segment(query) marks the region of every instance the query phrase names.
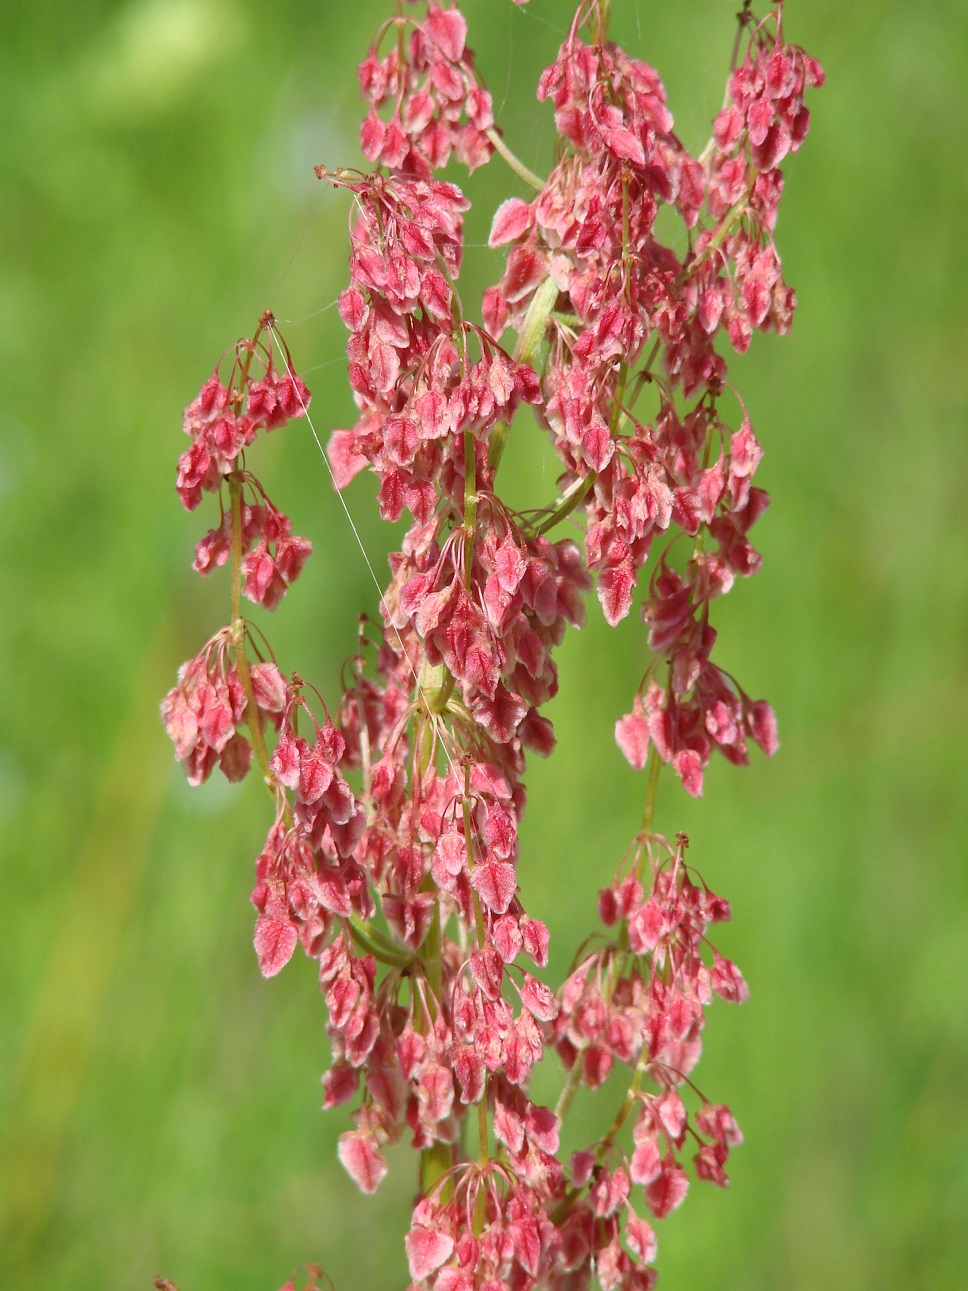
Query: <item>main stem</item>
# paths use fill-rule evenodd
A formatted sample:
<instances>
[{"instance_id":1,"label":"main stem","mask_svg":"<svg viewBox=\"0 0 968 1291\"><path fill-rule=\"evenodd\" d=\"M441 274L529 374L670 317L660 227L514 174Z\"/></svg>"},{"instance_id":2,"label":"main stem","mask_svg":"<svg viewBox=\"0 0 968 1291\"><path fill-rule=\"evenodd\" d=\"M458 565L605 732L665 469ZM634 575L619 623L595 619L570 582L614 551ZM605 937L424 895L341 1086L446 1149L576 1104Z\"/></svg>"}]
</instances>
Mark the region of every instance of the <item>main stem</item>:
<instances>
[{"instance_id":1,"label":"main stem","mask_svg":"<svg viewBox=\"0 0 968 1291\"><path fill-rule=\"evenodd\" d=\"M246 719L254 751L265 779L271 781L272 775L260 711L255 700L249 664L245 648L245 622L241 614L242 552L242 474L234 473L229 478L232 531L231 624L234 660L246 698Z\"/></svg>"}]
</instances>

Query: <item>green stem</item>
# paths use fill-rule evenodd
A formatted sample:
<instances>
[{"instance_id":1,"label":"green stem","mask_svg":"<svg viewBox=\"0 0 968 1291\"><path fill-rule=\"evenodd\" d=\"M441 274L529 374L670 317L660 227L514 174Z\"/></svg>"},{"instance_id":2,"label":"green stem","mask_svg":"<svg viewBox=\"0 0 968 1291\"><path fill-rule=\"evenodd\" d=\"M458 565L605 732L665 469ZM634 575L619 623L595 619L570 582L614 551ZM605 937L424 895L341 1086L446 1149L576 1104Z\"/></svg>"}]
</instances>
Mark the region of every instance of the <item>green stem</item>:
<instances>
[{"instance_id":1,"label":"green stem","mask_svg":"<svg viewBox=\"0 0 968 1291\"><path fill-rule=\"evenodd\" d=\"M464 552L464 577L465 585L469 594L473 589L473 561L475 548L478 498L476 490L476 443L472 430L466 429L464 433L464 459L465 473L463 526L466 537Z\"/></svg>"},{"instance_id":2,"label":"green stem","mask_svg":"<svg viewBox=\"0 0 968 1291\"><path fill-rule=\"evenodd\" d=\"M617 386L609 420L609 427L610 435L614 438L617 432L621 420L624 414L626 385L628 377L628 361L622 360L619 367Z\"/></svg>"},{"instance_id":3,"label":"green stem","mask_svg":"<svg viewBox=\"0 0 968 1291\"><path fill-rule=\"evenodd\" d=\"M595 471L590 473L569 487L541 522L533 530L534 534L543 536L569 515L585 498L591 490L597 477Z\"/></svg>"},{"instance_id":4,"label":"green stem","mask_svg":"<svg viewBox=\"0 0 968 1291\"><path fill-rule=\"evenodd\" d=\"M478 1105L478 1161L480 1165L485 1166L490 1159L488 1118L487 1111L488 1089L488 1077L485 1073L485 1082L481 1099Z\"/></svg>"},{"instance_id":5,"label":"green stem","mask_svg":"<svg viewBox=\"0 0 968 1291\"><path fill-rule=\"evenodd\" d=\"M473 870L475 862L473 853L472 836L472 828L469 801L469 769L465 774L465 791L462 803L462 812L465 835L465 844L467 851L469 873ZM475 930L478 947L483 950L486 940L486 931L482 908L477 893L473 892L472 896L475 919Z\"/></svg>"},{"instance_id":6,"label":"green stem","mask_svg":"<svg viewBox=\"0 0 968 1291\"><path fill-rule=\"evenodd\" d=\"M646 1064L640 1059L625 1097L609 1129L600 1142L595 1154L598 1164L603 1161L613 1145L636 1101L641 1080ZM581 1190L572 1187L552 1215L552 1222L557 1226L561 1225L581 1194Z\"/></svg>"},{"instance_id":7,"label":"green stem","mask_svg":"<svg viewBox=\"0 0 968 1291\"><path fill-rule=\"evenodd\" d=\"M653 824L659 776L662 765L656 746L652 744L649 749L648 762L648 774L643 819L643 834L648 835L653 832Z\"/></svg>"},{"instance_id":8,"label":"green stem","mask_svg":"<svg viewBox=\"0 0 968 1291\"><path fill-rule=\"evenodd\" d=\"M456 683L456 679L443 662L432 666L425 659L421 665L417 686L419 695L429 713L435 716L440 716L445 712ZM421 775L425 774L429 766L429 761L421 761Z\"/></svg>"},{"instance_id":9,"label":"green stem","mask_svg":"<svg viewBox=\"0 0 968 1291\"><path fill-rule=\"evenodd\" d=\"M431 998L427 1002L426 1011L420 1010L421 1016L418 1020L418 1029L426 1033L432 1032L434 1018L432 1011L435 1006L439 1009L442 990L442 935L439 902L435 909L431 925L420 949L420 958ZM429 1147L422 1149L420 1155L420 1177L423 1196L427 1195L454 1165L454 1148L452 1144L436 1142ZM448 1200L452 1190L452 1185L444 1185L443 1200ZM424 884L429 888L434 884L429 874Z\"/></svg>"},{"instance_id":10,"label":"green stem","mask_svg":"<svg viewBox=\"0 0 968 1291\"><path fill-rule=\"evenodd\" d=\"M535 292L527 310L513 355L515 361L534 366L559 294L558 286L550 276L541 283ZM509 430L509 422L500 422L495 427L491 436L489 448L489 466L496 471L506 446Z\"/></svg>"},{"instance_id":11,"label":"green stem","mask_svg":"<svg viewBox=\"0 0 968 1291\"><path fill-rule=\"evenodd\" d=\"M635 1070L632 1082L608 1132L599 1145L596 1154L596 1159L600 1162L604 1159L617 1137L628 1116L635 1104L645 1066L641 1058Z\"/></svg>"},{"instance_id":12,"label":"green stem","mask_svg":"<svg viewBox=\"0 0 968 1291\"><path fill-rule=\"evenodd\" d=\"M611 0L598 0L598 44L603 45L607 42L608 30L611 13Z\"/></svg>"},{"instance_id":13,"label":"green stem","mask_svg":"<svg viewBox=\"0 0 968 1291\"><path fill-rule=\"evenodd\" d=\"M550 275L541 284L535 292L527 311L513 356L517 362L528 363L533 366L542 342L559 294L559 287Z\"/></svg>"},{"instance_id":14,"label":"green stem","mask_svg":"<svg viewBox=\"0 0 968 1291\"><path fill-rule=\"evenodd\" d=\"M677 283L684 281L703 262L716 254L748 207L748 203L755 183L755 175L743 195L723 217L716 232L703 250L692 258L677 278Z\"/></svg>"},{"instance_id":15,"label":"green stem","mask_svg":"<svg viewBox=\"0 0 968 1291\"><path fill-rule=\"evenodd\" d=\"M255 700L248 659L245 650L245 622L241 615L242 551L242 479L240 474L236 473L229 477L229 484L232 524L232 550L231 621L234 661L246 698L246 719L254 751L266 781L273 781L260 711Z\"/></svg>"},{"instance_id":16,"label":"green stem","mask_svg":"<svg viewBox=\"0 0 968 1291\"><path fill-rule=\"evenodd\" d=\"M453 1145L436 1141L431 1147L422 1149L420 1155L420 1174L422 1195L427 1196L446 1172L451 1169L454 1163L454 1152ZM440 1199L446 1203L452 1191L452 1187L444 1186Z\"/></svg>"},{"instance_id":17,"label":"green stem","mask_svg":"<svg viewBox=\"0 0 968 1291\"><path fill-rule=\"evenodd\" d=\"M371 954L381 963L394 968L409 968L414 961L411 953L398 946L378 930L373 928L355 915L346 920L346 926L355 944L366 953Z\"/></svg>"},{"instance_id":18,"label":"green stem","mask_svg":"<svg viewBox=\"0 0 968 1291\"><path fill-rule=\"evenodd\" d=\"M466 340L464 335L463 324L464 314L456 280L451 274L446 262L441 252L438 249L435 253L435 263L451 290L452 294L452 310L454 315L455 327L454 341L463 365L466 355Z\"/></svg>"},{"instance_id":19,"label":"green stem","mask_svg":"<svg viewBox=\"0 0 968 1291\"><path fill-rule=\"evenodd\" d=\"M582 1068L580 1051L576 1056L564 1087L554 1109L556 1116L560 1123L568 1113L581 1082Z\"/></svg>"},{"instance_id":20,"label":"green stem","mask_svg":"<svg viewBox=\"0 0 968 1291\"><path fill-rule=\"evenodd\" d=\"M659 777L663 765L655 745L650 743L647 765L647 781L642 824L642 838L647 839L653 832L654 817ZM648 851L646 846L642 844L635 865L635 875L639 882L643 882ZM628 927L626 923L623 927L623 943L627 946Z\"/></svg>"},{"instance_id":21,"label":"green stem","mask_svg":"<svg viewBox=\"0 0 968 1291\"><path fill-rule=\"evenodd\" d=\"M442 966L442 932L439 899L435 906L431 924L421 947L421 958L424 964L428 987L439 1009L442 992L443 979ZM428 890L433 890L433 879L428 875L425 881Z\"/></svg>"},{"instance_id":22,"label":"green stem","mask_svg":"<svg viewBox=\"0 0 968 1291\"><path fill-rule=\"evenodd\" d=\"M653 379L651 370L654 362L661 348L661 340L657 340L654 345L645 364L635 375L628 400L626 405L630 413L635 408L644 385Z\"/></svg>"},{"instance_id":23,"label":"green stem","mask_svg":"<svg viewBox=\"0 0 968 1291\"><path fill-rule=\"evenodd\" d=\"M497 129L493 127L484 132L496 151L509 166L520 178L536 191L541 192L545 186L544 182L523 163L517 157L507 146Z\"/></svg>"}]
</instances>

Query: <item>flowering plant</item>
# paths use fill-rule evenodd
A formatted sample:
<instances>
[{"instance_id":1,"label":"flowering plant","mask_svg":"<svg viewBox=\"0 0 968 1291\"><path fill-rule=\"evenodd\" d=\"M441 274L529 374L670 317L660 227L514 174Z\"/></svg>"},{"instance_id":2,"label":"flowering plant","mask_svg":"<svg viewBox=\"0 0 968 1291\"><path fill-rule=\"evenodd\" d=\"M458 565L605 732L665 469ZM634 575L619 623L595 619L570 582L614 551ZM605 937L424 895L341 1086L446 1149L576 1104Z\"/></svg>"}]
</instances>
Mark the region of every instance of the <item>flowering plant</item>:
<instances>
[{"instance_id":1,"label":"flowering plant","mask_svg":"<svg viewBox=\"0 0 968 1291\"><path fill-rule=\"evenodd\" d=\"M725 1186L728 1154L742 1137L729 1108L702 1095L692 1079L711 998L746 999L744 977L709 941L710 926L730 918L729 904L703 883L680 832L671 842L652 828L660 768L667 764L695 797L714 751L744 764L752 741L770 755L778 745L773 711L715 662L711 604L761 563L748 535L769 499L752 481L762 453L721 350L745 351L755 330L788 331L795 303L773 241L785 158L807 134L806 88L823 83L819 64L783 37L781 0L762 21L742 6L725 100L705 151L693 158L679 141L658 73L608 39L610 0L583 0L537 93L553 105L560 147L547 180L532 176L503 143L456 5L398 2L358 70L368 108L360 136L372 173L317 168L318 176L353 195L348 284L339 301L358 420L330 435L327 458L338 490L366 467L377 475L382 518L410 520L374 620L364 617L343 693L332 711L299 673L284 674L265 638L242 616L242 598L274 610L312 552L248 467L248 452L259 436L309 414L310 396L270 313L223 358L186 411L177 489L188 510L217 494L219 521L196 545L195 570L231 567L230 619L181 670L162 715L192 785L218 769L235 782L256 763L274 801L274 819L256 864L254 944L263 975L278 974L299 946L317 962L332 1044L324 1106L355 1105L338 1156L360 1189L374 1192L388 1170L383 1148L407 1136L419 1156L419 1193L405 1245L412 1287L451 1291L576 1287L645 1289L656 1284L654 1227L685 1199L690 1155L696 1176ZM592 584L609 625L626 618L639 595L648 660L614 733L621 752L645 777L644 817L617 872L598 895L600 930L582 945L557 993L537 976L548 964L549 929L520 900L518 834L527 754L550 755L556 738L544 708L559 686L554 654L569 626L581 626ZM473 322L459 293L466 195L436 173L452 157L471 172L498 152L534 195L508 198L494 214L489 245L507 248L504 270ZM523 513L504 502L497 485L506 444L522 404L549 438L562 464L558 497ZM605 1134L562 1160L558 1134L580 1085L597 1090L616 1067L626 1070L626 1091ZM528 1097L531 1070L553 1048L568 1072L554 1109ZM660 209L678 221L675 248L658 237Z\"/></svg>"}]
</instances>

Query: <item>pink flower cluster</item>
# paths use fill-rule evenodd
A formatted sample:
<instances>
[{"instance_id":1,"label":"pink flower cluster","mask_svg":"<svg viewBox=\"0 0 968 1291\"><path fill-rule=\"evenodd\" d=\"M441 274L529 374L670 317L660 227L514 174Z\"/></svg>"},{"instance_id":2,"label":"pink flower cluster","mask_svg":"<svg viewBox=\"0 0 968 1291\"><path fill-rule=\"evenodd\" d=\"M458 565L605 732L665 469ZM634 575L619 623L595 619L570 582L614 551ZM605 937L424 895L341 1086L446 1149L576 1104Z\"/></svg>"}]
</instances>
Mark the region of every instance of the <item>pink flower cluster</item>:
<instances>
[{"instance_id":1,"label":"pink flower cluster","mask_svg":"<svg viewBox=\"0 0 968 1291\"><path fill-rule=\"evenodd\" d=\"M727 104L717 117L707 161L707 202L716 227L705 232L696 243L695 270L689 281L690 298L697 302L699 324L711 335L722 321L735 350L747 350L753 329L789 332L796 297L783 281L780 260L772 239L783 181L778 164L799 147L808 132L809 113L802 100L807 87L823 85L823 68L800 48L782 42L779 16L775 36L762 26L753 25L749 53L731 77Z\"/></svg>"},{"instance_id":2,"label":"pink flower cluster","mask_svg":"<svg viewBox=\"0 0 968 1291\"><path fill-rule=\"evenodd\" d=\"M341 1138L340 1157L364 1191L374 1188L386 1170L382 1147L406 1134L420 1151L457 1143L468 1109L492 1096L514 1107L544 1044L541 1028L556 1012L551 992L517 962L524 955L540 968L547 964L548 932L541 922L527 915L516 893L517 820L522 804L520 739L499 743L464 708L450 735L407 697L415 688L404 658L384 644L379 665L387 680L384 687L365 679L346 698L343 711L348 766L370 757L368 821L354 854L376 892L392 942L396 969L377 981L377 960L388 948L378 941L370 955L353 927L330 944L320 959L320 976L329 1007L334 1063L324 1080L327 1107L345 1102L364 1087L356 1129ZM437 769L428 743L443 739L445 768ZM473 736L477 748L464 747L457 766L458 739ZM459 931L456 941L443 931L453 918ZM504 998L512 982L515 1005ZM428 943L439 948L428 964Z\"/></svg>"},{"instance_id":3,"label":"pink flower cluster","mask_svg":"<svg viewBox=\"0 0 968 1291\"><path fill-rule=\"evenodd\" d=\"M244 686L234 663L231 630L227 628L217 633L203 648L199 655L183 665L179 671L177 684L162 702L162 718L166 729L175 746L176 758L184 763L189 784L198 785L207 780L217 764L229 781L236 782L245 777L251 763L252 749L250 741L237 729L251 718L250 704L267 723L278 725L285 701L286 685L274 663L266 662L256 664L249 670L249 687Z\"/></svg>"},{"instance_id":4,"label":"pink flower cluster","mask_svg":"<svg viewBox=\"0 0 968 1291\"><path fill-rule=\"evenodd\" d=\"M423 23L399 16L385 23L366 58L358 68L359 81L370 108L361 128L361 146L366 159L402 173L425 174L446 164L452 153L471 170L487 162L494 148L486 133L494 126L491 96L477 81L472 52L466 47L467 23L456 7L445 8L430 0ZM379 50L385 42L392 46L381 59Z\"/></svg>"},{"instance_id":5,"label":"pink flower cluster","mask_svg":"<svg viewBox=\"0 0 968 1291\"><path fill-rule=\"evenodd\" d=\"M287 355L285 372L277 372L271 352L258 344L258 331L255 340L237 342L228 385L218 376L221 363L203 385L196 399L185 410L183 427L193 444L179 459L177 490L186 510L195 510L205 492L221 492L227 477L239 479L251 490L253 502L242 501L237 535L232 517L223 506L219 525L208 532L197 544L194 568L200 575L226 563L231 553L234 533L240 542L240 555L245 552L243 592L252 602L275 609L290 584L299 575L312 548L308 540L293 534L291 521L269 499L258 480L244 469L244 450L254 442L260 430L270 431L307 414L310 395L304 383L292 373ZM265 375L254 381L251 372L253 361L262 361ZM259 326L272 326L270 315Z\"/></svg>"},{"instance_id":6,"label":"pink flower cluster","mask_svg":"<svg viewBox=\"0 0 968 1291\"><path fill-rule=\"evenodd\" d=\"M664 762L672 763L690 794L699 794L711 750L719 748L731 761L745 761L747 735L772 754L776 746L775 720L762 700L754 703L708 658L716 636L708 621L709 603L761 563L747 535L769 500L751 481L762 454L745 414L733 433L718 411L727 390L725 361L713 344L721 328L738 351L747 349L752 328L788 330L794 299L783 281L772 235L783 180L775 164L802 140L808 120L802 99L805 86L823 82L819 65L762 23L752 28L749 53L730 81L730 102L717 119L713 142L703 162L689 157L676 137L663 86L654 70L609 44L590 46L578 37L577 16L556 61L543 75L538 96L553 99L559 132L572 145L532 203L510 198L495 215L490 244L510 246L505 275L485 298L485 318L496 333L507 325L522 329L542 284L550 280L557 289L541 413L586 514L585 550L607 621L617 624L631 609L639 575L657 538L677 529L694 543L684 576L659 559L643 609L652 655L669 663L665 681L652 680L616 733L632 765L642 768L651 741ZM661 203L681 216L690 250L682 260L654 234ZM645 384L655 386L659 407L653 423L642 424L631 408ZM699 401L684 409L676 390ZM635 372L650 339L653 353ZM763 151L766 134L779 141ZM665 378L653 365L664 359Z\"/></svg>"},{"instance_id":7,"label":"pink flower cluster","mask_svg":"<svg viewBox=\"0 0 968 1291\"><path fill-rule=\"evenodd\" d=\"M433 528L439 488L445 488L456 507L461 507L468 465L481 487L487 481L487 435L498 420L510 421L520 403L538 398L537 378L529 367L515 362L480 329L459 323L454 314L454 285L462 262L462 215L469 205L457 186L434 180L379 175L354 179L341 172L331 176L320 167L320 174L355 193L359 213L351 233L351 284L340 296L340 313L352 336L347 349L350 379L361 415L352 431L335 431L328 450L337 486L342 487L368 462L380 477L380 509L385 519L396 520L405 507L426 529L412 534L410 545L425 546ZM465 464L464 454L473 448L474 461Z\"/></svg>"},{"instance_id":8,"label":"pink flower cluster","mask_svg":"<svg viewBox=\"0 0 968 1291\"><path fill-rule=\"evenodd\" d=\"M179 459L177 486L181 500L187 510L195 510L204 492L217 492L223 479L236 470L239 457L254 440L259 430L273 430L306 413L310 396L303 382L288 370L281 375L276 371L271 354L262 352L256 342L241 341L235 346L232 372L228 386L221 381L218 368L204 383L198 395L185 410L183 428L193 444ZM260 353L264 353L265 373L260 381L251 380L251 363Z\"/></svg>"},{"instance_id":9,"label":"pink flower cluster","mask_svg":"<svg viewBox=\"0 0 968 1291\"><path fill-rule=\"evenodd\" d=\"M480 507L490 531L476 549L469 568L466 546L451 535L441 548L436 544L416 557L399 559L386 599L389 623L402 639L418 640L431 667L443 664L457 683L472 718L497 744L506 746L514 739L544 755L554 745L550 724L537 710L557 692L557 670L551 656L569 623L578 627L584 619L584 598L588 582L576 545L568 540L553 543L538 536L526 537L493 498Z\"/></svg>"},{"instance_id":10,"label":"pink flower cluster","mask_svg":"<svg viewBox=\"0 0 968 1291\"><path fill-rule=\"evenodd\" d=\"M277 784L277 816L256 866L257 881L251 900L258 913L254 942L263 975L273 976L284 968L299 941L308 955L318 959L332 934L335 920L357 914L365 920L374 910L365 874L353 856L365 826L364 812L339 770L346 743L329 720L317 725L307 705L290 690L279 722L280 732L269 766ZM315 729L312 743L296 733L300 710L307 714ZM281 791L292 791L292 805Z\"/></svg>"},{"instance_id":11,"label":"pink flower cluster","mask_svg":"<svg viewBox=\"0 0 968 1291\"><path fill-rule=\"evenodd\" d=\"M695 796L713 751L742 764L751 740L770 754L777 746L774 714L713 661L712 603L761 563L747 536L769 500L752 482L762 454L717 341L743 351L754 329L787 330L793 306L773 240L783 158L806 134L805 87L822 83L818 64L782 40L779 2L768 21L739 15L747 46L705 153L693 159L679 141L658 73L607 40L608 4L584 0L537 94L554 105L560 159L531 202L511 196L494 215L490 245L508 248L502 279L485 293L481 324L469 320L458 291L467 197L433 173L453 155L472 170L503 145L466 43L466 23L456 6L421 0L419 18L396 10L359 70L369 108L361 139L374 173L316 170L353 197L348 285L340 298L356 424L333 432L327 453L337 489L368 467L377 477L380 515L409 521L380 603L381 624L361 620L360 644L333 715L296 673L286 680L241 615L241 596L272 610L301 571L311 548L270 500L244 458L257 433L306 414L309 396L269 315L236 347L228 380L214 373L184 415L192 445L179 462L178 491L188 510L218 491L220 521L196 546L195 570L231 569L231 620L180 673L162 716L193 784L219 766L234 781L256 760L274 799L275 817L256 867L254 944L264 976L278 974L299 946L317 963L333 1055L323 1079L325 1107L355 1104L338 1156L362 1191L373 1192L388 1170L385 1148L406 1138L420 1158L420 1192L405 1245L413 1291L533 1291L538 1287L639 1291L654 1286L655 1229L687 1194L687 1142L696 1177L725 1185L728 1153L742 1138L730 1110L701 1096L691 1079L712 997L741 1002L748 990L739 969L711 946L706 933L730 912L686 864L684 835L672 846L652 828L659 767L667 763ZM555 652L569 626L581 627L594 575L605 619L613 626L629 614L650 561L639 613L648 629L645 672L615 738L633 768L648 768L644 820L628 865L598 900L607 932L585 942L557 995L538 977L549 961L549 927L525 908L518 878L527 753L551 754L556 740L546 709L559 688ZM526 513L511 508L497 489L504 446L521 405L528 405L563 463L559 497ZM580 1085L595 1090L623 1066L629 1085L610 1129L563 1160L559 1130ZM553 1049L567 1076L554 1110L530 1099L532 1070ZM658 237L660 207L681 222L677 252ZM549 534L578 516L577 541Z\"/></svg>"},{"instance_id":12,"label":"pink flower cluster","mask_svg":"<svg viewBox=\"0 0 968 1291\"><path fill-rule=\"evenodd\" d=\"M639 844L634 868L599 894L599 913L604 925L617 928L616 939L582 960L562 989L554 1037L560 1055L569 1069L580 1059L582 1082L594 1088L609 1076L616 1060L633 1067L643 1057L677 1084L690 1073L700 1055L704 1010L715 993L735 1003L748 997L746 985L735 966L714 951L711 969L703 960L708 925L730 919L730 904L691 879L684 861L685 838L680 836L674 849L661 837ZM646 862L650 869L648 895L642 886Z\"/></svg>"},{"instance_id":13,"label":"pink flower cluster","mask_svg":"<svg viewBox=\"0 0 968 1291\"><path fill-rule=\"evenodd\" d=\"M313 547L308 540L293 534L291 520L270 501L258 480L248 472L240 476L251 489L254 497L262 501L242 502L240 530L242 550L246 552L242 565L243 580L242 593L253 602L274 610L290 585L300 573ZM223 512L220 525L197 543L194 567L197 573L206 574L213 568L223 565L230 557L233 531L231 515Z\"/></svg>"}]
</instances>

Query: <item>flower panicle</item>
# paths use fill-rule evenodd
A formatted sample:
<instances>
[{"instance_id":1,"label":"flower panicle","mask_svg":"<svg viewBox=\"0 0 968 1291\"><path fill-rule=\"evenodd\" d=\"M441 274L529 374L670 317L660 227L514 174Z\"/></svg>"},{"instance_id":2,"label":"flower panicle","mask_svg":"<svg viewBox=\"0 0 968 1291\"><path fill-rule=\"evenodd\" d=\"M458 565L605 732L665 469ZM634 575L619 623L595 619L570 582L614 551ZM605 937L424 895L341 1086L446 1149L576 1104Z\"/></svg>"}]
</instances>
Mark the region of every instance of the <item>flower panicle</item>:
<instances>
[{"instance_id":1,"label":"flower panicle","mask_svg":"<svg viewBox=\"0 0 968 1291\"><path fill-rule=\"evenodd\" d=\"M679 139L659 73L609 40L609 0L584 0L536 94L552 107L559 139L554 166L529 199L511 195L494 214L489 241L506 258L475 322L460 291L467 195L438 172L453 157L472 172L497 152L527 177L499 135L457 4L407 0L383 26L358 71L366 110L360 141L372 174L317 166L318 177L352 193L348 284L339 297L356 422L331 432L327 453L338 490L366 468L377 477L380 516L405 526L375 620L361 619L358 654L344 667L344 692L332 712L298 674L283 675L261 634L241 616L241 598L274 610L313 550L268 496L248 463L258 437L306 414L310 397L269 314L223 358L186 411L176 490L190 512L216 493L219 521L196 545L197 573L230 567L230 620L180 672L161 714L191 784L216 769L238 781L256 760L274 800L273 822L256 864L254 944L261 973L274 977L300 947L317 965L331 1045L323 1107L353 1106L338 1158L362 1192L374 1192L388 1171L387 1147L407 1139L419 1159L419 1193L405 1245L412 1287L423 1291L512 1291L585 1284L593 1271L604 1291L653 1287L657 1223L684 1201L691 1176L725 1186L729 1153L743 1138L729 1108L702 1095L692 1079L712 998L741 1003L749 993L741 972L708 938L731 912L686 859L685 835L671 843L652 829L660 767L669 764L689 794L699 796L713 752L745 764L751 742L771 755L778 746L774 713L714 661L713 603L761 565L748 534L769 500L753 480L763 452L728 374L727 354L746 350L755 331L788 332L796 299L784 281L774 235L785 162L807 135L806 91L823 83L819 64L783 39L780 4L761 22L744 5L724 104L703 154L692 158ZM598 895L601 928L584 943L558 991L546 984L550 929L523 904L520 837L528 754L552 755L556 736L546 708L559 689L556 652L570 627L581 627L593 585L605 620L615 626L639 603L644 670L614 737L629 764L646 773L644 822L619 873ZM561 461L558 497L513 509L500 491L502 452L524 406ZM594 1092L623 1067L628 1089L607 1132L564 1159L560 1131L580 1087ZM533 1069L554 1049L567 1074L554 1109L529 1096ZM662 240L660 212L678 222L678 240Z\"/></svg>"}]
</instances>

